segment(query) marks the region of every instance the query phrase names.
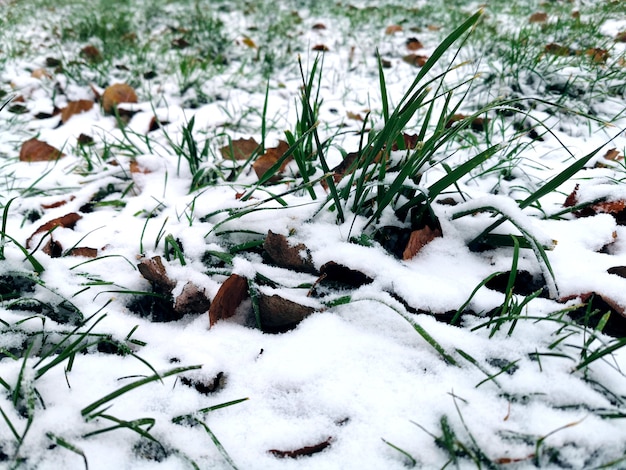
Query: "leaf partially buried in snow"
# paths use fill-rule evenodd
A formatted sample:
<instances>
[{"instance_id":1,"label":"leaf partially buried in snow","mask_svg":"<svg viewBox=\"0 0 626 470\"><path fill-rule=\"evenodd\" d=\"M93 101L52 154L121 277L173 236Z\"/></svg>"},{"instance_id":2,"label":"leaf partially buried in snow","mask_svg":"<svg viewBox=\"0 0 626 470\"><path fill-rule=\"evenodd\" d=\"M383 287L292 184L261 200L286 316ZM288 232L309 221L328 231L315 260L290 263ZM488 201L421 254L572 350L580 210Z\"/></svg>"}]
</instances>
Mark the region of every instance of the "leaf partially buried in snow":
<instances>
[{"instance_id":1,"label":"leaf partially buried in snow","mask_svg":"<svg viewBox=\"0 0 626 470\"><path fill-rule=\"evenodd\" d=\"M312 262L310 253L306 246L302 244L291 245L285 235L277 234L269 230L263 245L263 248L269 257L277 266L303 272L314 272L315 268Z\"/></svg>"},{"instance_id":2,"label":"leaf partially buried in snow","mask_svg":"<svg viewBox=\"0 0 626 470\"><path fill-rule=\"evenodd\" d=\"M299 323L318 309L308 305L304 305L277 295L269 295L262 292L258 296L261 330L267 333L282 333L290 330L296 327Z\"/></svg>"},{"instance_id":3,"label":"leaf partially buried in snow","mask_svg":"<svg viewBox=\"0 0 626 470\"><path fill-rule=\"evenodd\" d=\"M211 304L209 311L209 315L210 327L214 325L219 320L228 318L233 316L239 306L248 296L248 283L246 278L236 274L232 274L221 286Z\"/></svg>"},{"instance_id":4,"label":"leaf partially buried in snow","mask_svg":"<svg viewBox=\"0 0 626 470\"><path fill-rule=\"evenodd\" d=\"M253 168L259 179L261 179L284 155L289 150L289 146L285 141L280 141L278 146L272 148L268 148L264 154L257 158L253 164ZM290 156L285 158L275 174L269 181L273 182L279 179L279 175L285 168L287 164L291 161L292 157Z\"/></svg>"},{"instance_id":5,"label":"leaf partially buried in snow","mask_svg":"<svg viewBox=\"0 0 626 470\"><path fill-rule=\"evenodd\" d=\"M403 260L407 260L412 258L420 252L422 248L436 238L442 236L442 231L438 228L432 229L428 226L425 226L424 228L412 231L408 242L403 253Z\"/></svg>"},{"instance_id":6,"label":"leaf partially buried in snow","mask_svg":"<svg viewBox=\"0 0 626 470\"><path fill-rule=\"evenodd\" d=\"M66 123L72 116L88 111L92 109L94 104L93 101L87 100L77 100L68 102L67 106L61 110L61 122Z\"/></svg>"},{"instance_id":7,"label":"leaf partially buried in snow","mask_svg":"<svg viewBox=\"0 0 626 470\"><path fill-rule=\"evenodd\" d=\"M35 138L31 138L23 143L20 150L19 160L25 162L32 162L53 161L65 156L61 151L46 143Z\"/></svg>"},{"instance_id":8,"label":"leaf partially buried in snow","mask_svg":"<svg viewBox=\"0 0 626 470\"><path fill-rule=\"evenodd\" d=\"M580 298L583 304L578 308L569 312L569 316L575 321L588 327L596 329L600 328L605 334L620 338L626 337L626 310L624 306L618 303L605 294L599 294L595 292L588 292L575 297ZM571 296L560 300L563 301L571 300L575 296ZM609 315L607 320L606 316L607 312Z\"/></svg>"},{"instance_id":9,"label":"leaf partially buried in snow","mask_svg":"<svg viewBox=\"0 0 626 470\"><path fill-rule=\"evenodd\" d=\"M101 103L103 111L107 114L112 114L120 103L137 103L138 99L136 94L133 88L126 84L120 83L107 87L101 97Z\"/></svg>"},{"instance_id":10,"label":"leaf partially buried in snow","mask_svg":"<svg viewBox=\"0 0 626 470\"><path fill-rule=\"evenodd\" d=\"M164 293L170 293L176 285L176 282L172 280L168 277L164 266L160 256L156 256L149 259L143 259L137 266L142 276L151 283L157 292Z\"/></svg>"},{"instance_id":11,"label":"leaf partially buried in snow","mask_svg":"<svg viewBox=\"0 0 626 470\"><path fill-rule=\"evenodd\" d=\"M243 138L232 140L230 144L220 148L219 150L223 158L227 160L246 160L252 156L259 147L259 145L254 138L245 139Z\"/></svg>"},{"instance_id":12,"label":"leaf partially buried in snow","mask_svg":"<svg viewBox=\"0 0 626 470\"><path fill-rule=\"evenodd\" d=\"M174 310L182 314L195 313L203 313L208 311L211 304L204 290L200 288L191 282L187 282L184 286L181 293L176 297L174 305Z\"/></svg>"},{"instance_id":13,"label":"leaf partially buried in snow","mask_svg":"<svg viewBox=\"0 0 626 470\"><path fill-rule=\"evenodd\" d=\"M403 61L411 65L418 66L416 67L421 67L425 65L429 58L428 56L413 54L409 54L403 57Z\"/></svg>"},{"instance_id":14,"label":"leaf partially buried in snow","mask_svg":"<svg viewBox=\"0 0 626 470\"><path fill-rule=\"evenodd\" d=\"M38 234L44 232L48 232L58 227L73 229L76 223L83 217L77 213L73 213L69 213L64 216L53 219L42 225L30 236L26 242L26 248L30 248L33 238Z\"/></svg>"},{"instance_id":15,"label":"leaf partially buried in snow","mask_svg":"<svg viewBox=\"0 0 626 470\"><path fill-rule=\"evenodd\" d=\"M329 437L322 442L309 446L302 447L294 450L282 450L272 449L268 451L268 452L277 457L282 458L296 458L306 456L310 456L315 454L321 452L330 446L332 442L332 437Z\"/></svg>"}]
</instances>

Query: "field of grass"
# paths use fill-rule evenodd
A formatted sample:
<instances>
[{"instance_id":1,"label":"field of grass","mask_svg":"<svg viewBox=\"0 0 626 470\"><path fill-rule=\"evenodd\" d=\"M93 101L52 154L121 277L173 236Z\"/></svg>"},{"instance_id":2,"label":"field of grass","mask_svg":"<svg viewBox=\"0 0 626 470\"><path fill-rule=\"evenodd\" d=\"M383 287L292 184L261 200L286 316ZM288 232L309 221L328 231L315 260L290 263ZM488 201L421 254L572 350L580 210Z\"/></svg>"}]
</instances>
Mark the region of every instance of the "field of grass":
<instances>
[{"instance_id":1,"label":"field of grass","mask_svg":"<svg viewBox=\"0 0 626 470\"><path fill-rule=\"evenodd\" d=\"M101 1L0 0L0 465L9 468L238 468L242 469L433 468L624 468L626 464L626 159L626 12L622 1L493 1L482 4L456 1L171 0Z\"/></svg>"}]
</instances>

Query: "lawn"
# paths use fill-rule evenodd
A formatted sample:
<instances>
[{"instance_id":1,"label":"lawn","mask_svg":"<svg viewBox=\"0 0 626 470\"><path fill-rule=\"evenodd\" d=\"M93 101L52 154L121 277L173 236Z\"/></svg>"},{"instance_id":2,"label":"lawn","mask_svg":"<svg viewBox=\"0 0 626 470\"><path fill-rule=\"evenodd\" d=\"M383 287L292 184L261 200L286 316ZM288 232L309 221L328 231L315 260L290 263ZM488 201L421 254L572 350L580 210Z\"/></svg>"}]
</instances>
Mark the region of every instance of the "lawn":
<instances>
[{"instance_id":1,"label":"lawn","mask_svg":"<svg viewBox=\"0 0 626 470\"><path fill-rule=\"evenodd\" d=\"M0 467L32 469L185 469L616 468L626 468L626 114L626 12L620 1L429 2L302 0L11 1L0 2Z\"/></svg>"}]
</instances>

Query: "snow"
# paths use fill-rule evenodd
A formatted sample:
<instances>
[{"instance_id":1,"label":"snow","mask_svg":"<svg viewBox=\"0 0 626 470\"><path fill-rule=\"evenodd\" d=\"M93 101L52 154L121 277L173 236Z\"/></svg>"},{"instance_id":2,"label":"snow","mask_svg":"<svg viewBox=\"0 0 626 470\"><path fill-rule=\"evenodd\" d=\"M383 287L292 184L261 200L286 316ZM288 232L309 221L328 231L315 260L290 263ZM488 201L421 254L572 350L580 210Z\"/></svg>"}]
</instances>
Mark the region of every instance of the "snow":
<instances>
[{"instance_id":1,"label":"snow","mask_svg":"<svg viewBox=\"0 0 626 470\"><path fill-rule=\"evenodd\" d=\"M446 420L464 446L476 445L490 460L521 459L510 468L528 468L542 438L538 460L544 468L598 466L625 455L626 430L622 419L603 418L601 411L624 413L626 355L623 348L580 371L575 367L591 352L613 340L602 334L588 345L589 332L561 321L555 313L581 302L575 296L596 292L626 307L625 279L606 272L611 267L626 266L626 231L608 212L582 218L545 219L537 208L518 208L528 193L491 175L461 181L462 193L471 198L454 206L432 204L444 232L410 260L397 260L376 242L367 247L349 241L366 229L367 219L349 212L343 224L325 207L325 191L314 202L303 192L283 196L289 207L265 199L271 196L261 188L246 202L235 197L257 181L252 171L236 181L189 192L190 174L187 164L167 146L167 138L180 143L183 128L194 117L196 139L211 139L215 154L227 133L233 140L251 133L224 131L223 126L244 109L262 109L265 96L251 82L243 89L231 89L226 76L204 86L226 95L226 102L187 109L172 82L160 87L165 100L153 108L146 99L127 108L138 111L125 129L136 146L131 153L120 145L126 138L112 117L103 115L97 106L59 126L56 118L9 123L5 110L0 115L2 205L17 196L8 209L5 232L22 245L44 223L82 208L101 188L116 188L103 201L124 200L124 207L105 205L83 214L74 228L56 228L52 236L65 247L87 246L99 249L99 258L45 256L38 244L48 235L35 235L30 249L44 268L28 297L57 306L65 298L91 319L81 331L98 322L92 333L108 335L132 348L133 356L90 351L36 376L56 356L0 359L0 378L12 387L21 380L37 390L35 417L19 452L37 469L82 468L82 457L61 446L50 449L49 432L83 451L91 469L184 469L192 459L201 468L229 468L204 427L174 424L172 418L191 414L207 424L239 469L403 469L410 461L386 441L414 457L418 468L442 468L451 457L435 442ZM130 292L150 291L150 283L139 274L137 263L155 256L161 256L177 296L189 280L213 299L230 272L253 280L258 273L281 285L258 289L318 309L290 332L269 335L249 325L252 303L245 300L236 315L209 328L208 314L187 315L175 322L157 323L129 311ZM478 315L464 315L460 325L448 325L436 316L458 310L487 276L512 269L513 248L473 253L466 245L495 220L489 212L454 218L454 214L493 206L544 245L554 275L553 298L537 298L521 309L517 323L490 324L485 313L502 306L506 295L481 286L467 306ZM265 237L269 230L306 245L317 270L330 260L371 277L374 282L320 299L305 297L316 276L269 265L260 254L243 251L236 254L230 267L207 267L201 260L206 251L226 252L230 246ZM331 52L323 66L320 119L331 133L342 120L354 132L363 124L345 119L346 111L366 113L365 109L380 110L376 75L358 67L351 75L339 53L342 39L327 31ZM194 365L203 367L179 376L207 383L223 372L224 386L203 395L174 375L142 386L107 402L107 414L123 420L155 419L149 432L165 446L168 455L158 461L141 457L140 436L127 428L84 437L114 424L104 418L88 420L80 412L107 394L153 373ZM546 214L557 213L577 182L581 202L603 197L624 200L623 167L592 169L593 163L540 202ZM73 328L27 311L11 310L9 299L0 306L0 319L7 328L0 337L1 348L17 350L28 333L58 340ZM538 186L574 161L552 135L528 145L519 165L529 187ZM20 61L6 66L1 76L26 98L31 114L65 104L50 97L51 81L33 79ZM294 74L287 72L270 84L269 115L277 130L295 123L300 85ZM578 159L599 146L626 126L623 115L609 132L597 122L582 130L566 123L554 132ZM68 155L54 164L17 162L20 142L38 134L38 138L62 149ZM114 157L89 174L73 143L82 132L110 145ZM416 70L398 60L388 78L391 102L398 102ZM6 242L1 275L33 272L16 243ZM0 407L21 434L28 425L7 392L0 396ZM519 267L534 274L546 273L546 267L531 250L520 250ZM276 457L269 450L294 450L329 442L324 451L296 459ZM185 265L174 256L165 259L164 236L171 234L184 247ZM153 133L153 148L142 141L153 113L170 124ZM10 455L15 440L10 427L0 421L0 450ZM90 99L89 89L67 85L66 99ZM360 139L351 132L336 141L348 151L356 149ZM610 37L623 28L626 20L609 20L601 30ZM618 115L625 102L604 102L603 118ZM218 210L258 208L230 221L226 211L204 219ZM449 165L471 157L471 153L452 148ZM197 411L244 397L246 401L202 414ZM611 145L624 152L626 137L622 132ZM520 233L512 224L501 224L496 233ZM252 113L245 124L259 128L260 115ZM331 166L341 160L337 148L329 149ZM351 296L350 303L327 306L342 295ZM458 468L475 468L473 460L460 458ZM437 168L420 184L431 183L441 176ZM283 136L273 129L267 139L270 146ZM33 209L43 216L33 223L26 216ZM286 185L267 189L276 195L291 188ZM146 172L130 173L131 160ZM62 201L63 205L45 210L41 205ZM412 322L427 332L430 341L417 331ZM490 195L495 183L505 189ZM407 307L434 315L409 313ZM446 362L438 347L455 363Z\"/></svg>"}]
</instances>

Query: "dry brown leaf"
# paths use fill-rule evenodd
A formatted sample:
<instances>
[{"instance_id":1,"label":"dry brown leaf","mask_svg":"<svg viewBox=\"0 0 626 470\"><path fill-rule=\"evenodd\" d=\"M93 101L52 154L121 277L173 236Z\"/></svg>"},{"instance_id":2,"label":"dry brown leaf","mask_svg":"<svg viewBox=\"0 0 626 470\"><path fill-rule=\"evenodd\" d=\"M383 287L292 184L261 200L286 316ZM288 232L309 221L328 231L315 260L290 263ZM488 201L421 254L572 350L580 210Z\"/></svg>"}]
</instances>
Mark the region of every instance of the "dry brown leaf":
<instances>
[{"instance_id":1,"label":"dry brown leaf","mask_svg":"<svg viewBox=\"0 0 626 470\"><path fill-rule=\"evenodd\" d=\"M442 232L438 228L432 229L426 225L424 228L412 231L407 245L403 253L402 260L408 260L412 258L420 252L422 248L436 238L442 236Z\"/></svg>"},{"instance_id":2,"label":"dry brown leaf","mask_svg":"<svg viewBox=\"0 0 626 470\"><path fill-rule=\"evenodd\" d=\"M592 61L596 63L606 63L610 55L606 49L596 48L590 48L585 51L586 55L591 58Z\"/></svg>"},{"instance_id":3,"label":"dry brown leaf","mask_svg":"<svg viewBox=\"0 0 626 470\"><path fill-rule=\"evenodd\" d=\"M180 314L197 313L204 313L209 310L211 303L207 296L205 291L191 282L187 282L183 287L182 291L176 298L174 304L174 310Z\"/></svg>"},{"instance_id":4,"label":"dry brown leaf","mask_svg":"<svg viewBox=\"0 0 626 470\"><path fill-rule=\"evenodd\" d=\"M103 93L101 101L103 111L107 114L112 114L116 108L121 103L137 103L138 99L136 94L133 88L126 84L119 83L107 87Z\"/></svg>"},{"instance_id":5,"label":"dry brown leaf","mask_svg":"<svg viewBox=\"0 0 626 470\"><path fill-rule=\"evenodd\" d=\"M407 39L406 44L406 48L411 51L415 51L423 48L423 47L422 43L416 38L412 37Z\"/></svg>"},{"instance_id":6,"label":"dry brown leaf","mask_svg":"<svg viewBox=\"0 0 626 470\"><path fill-rule=\"evenodd\" d=\"M253 137L247 139L241 138L234 140L232 140L230 144L220 148L219 150L223 158L227 160L246 160L251 157L254 152L259 148L259 145Z\"/></svg>"},{"instance_id":7,"label":"dry brown leaf","mask_svg":"<svg viewBox=\"0 0 626 470\"><path fill-rule=\"evenodd\" d=\"M626 30L624 31L618 32L618 33L615 38L615 41L618 42L626 42Z\"/></svg>"},{"instance_id":8,"label":"dry brown leaf","mask_svg":"<svg viewBox=\"0 0 626 470\"><path fill-rule=\"evenodd\" d=\"M421 67L425 65L429 58L428 56L412 54L410 54L403 57L403 61L411 65L418 66L416 67Z\"/></svg>"},{"instance_id":9,"label":"dry brown leaf","mask_svg":"<svg viewBox=\"0 0 626 470\"><path fill-rule=\"evenodd\" d=\"M330 50L326 45L322 44L318 44L318 45L313 46L312 50L314 51L323 52L327 52Z\"/></svg>"},{"instance_id":10,"label":"dry brown leaf","mask_svg":"<svg viewBox=\"0 0 626 470\"><path fill-rule=\"evenodd\" d=\"M89 45L82 48L79 55L86 60L92 63L98 63L103 60L102 55L98 48L92 45Z\"/></svg>"},{"instance_id":11,"label":"dry brown leaf","mask_svg":"<svg viewBox=\"0 0 626 470\"><path fill-rule=\"evenodd\" d=\"M244 36L242 40L242 43L246 46L253 49L256 49L257 47L256 43L249 37L248 36Z\"/></svg>"},{"instance_id":12,"label":"dry brown leaf","mask_svg":"<svg viewBox=\"0 0 626 470\"><path fill-rule=\"evenodd\" d=\"M252 166L259 179L261 179L266 172L278 162L289 149L289 145L284 141L279 141L279 145L275 147L266 149L265 153L256 159ZM291 156L284 160L277 173L281 173L292 159ZM278 180L280 176L276 175L269 180L272 182Z\"/></svg>"},{"instance_id":13,"label":"dry brown leaf","mask_svg":"<svg viewBox=\"0 0 626 470\"><path fill-rule=\"evenodd\" d=\"M96 258L98 254L98 249L89 247L78 247L71 249L68 253L69 256L77 256L89 258Z\"/></svg>"},{"instance_id":14,"label":"dry brown leaf","mask_svg":"<svg viewBox=\"0 0 626 470\"><path fill-rule=\"evenodd\" d=\"M35 78L40 80L44 78L48 79L52 79L52 75L45 69L43 68L39 68L34 70L31 72L31 77Z\"/></svg>"},{"instance_id":15,"label":"dry brown leaf","mask_svg":"<svg viewBox=\"0 0 626 470\"><path fill-rule=\"evenodd\" d=\"M620 153L616 148L612 148L607 151L603 157L604 159L612 161L616 161L624 159L624 156L620 154Z\"/></svg>"},{"instance_id":16,"label":"dry brown leaf","mask_svg":"<svg viewBox=\"0 0 626 470\"><path fill-rule=\"evenodd\" d=\"M80 113L88 111L92 109L94 104L93 101L87 100L77 100L75 101L69 101L66 107L61 110L61 122L65 123L73 116Z\"/></svg>"},{"instance_id":17,"label":"dry brown leaf","mask_svg":"<svg viewBox=\"0 0 626 470\"><path fill-rule=\"evenodd\" d=\"M285 235L277 234L269 230L263 245L264 250L274 263L280 267L297 271L308 272L314 272L315 270L311 257L310 252L304 244L291 245Z\"/></svg>"},{"instance_id":18,"label":"dry brown leaf","mask_svg":"<svg viewBox=\"0 0 626 470\"><path fill-rule=\"evenodd\" d=\"M551 43L546 45L544 49L546 53L548 53L559 56L568 56L573 54L573 51L569 47L560 45L555 43Z\"/></svg>"},{"instance_id":19,"label":"dry brown leaf","mask_svg":"<svg viewBox=\"0 0 626 470\"><path fill-rule=\"evenodd\" d=\"M326 24L320 23L315 23L312 27L313 30L323 30L327 29L325 25Z\"/></svg>"},{"instance_id":20,"label":"dry brown leaf","mask_svg":"<svg viewBox=\"0 0 626 470\"><path fill-rule=\"evenodd\" d=\"M129 165L129 167L131 174L148 174L152 171L140 165L136 160L132 160Z\"/></svg>"},{"instance_id":21,"label":"dry brown leaf","mask_svg":"<svg viewBox=\"0 0 626 470\"><path fill-rule=\"evenodd\" d=\"M565 207L571 207L575 206L578 202L578 196L577 194L579 187L577 183L573 191L567 197L563 205Z\"/></svg>"},{"instance_id":22,"label":"dry brown leaf","mask_svg":"<svg viewBox=\"0 0 626 470\"><path fill-rule=\"evenodd\" d=\"M352 120L363 121L363 116L362 118L361 114L352 112L351 111L347 111L346 114L347 118Z\"/></svg>"},{"instance_id":23,"label":"dry brown leaf","mask_svg":"<svg viewBox=\"0 0 626 470\"><path fill-rule=\"evenodd\" d=\"M331 445L333 438L329 436L327 439L321 442L311 446L306 446L298 449L286 451L284 450L271 449L268 452L277 457L282 458L296 458L305 456L309 456L313 455L322 451Z\"/></svg>"},{"instance_id":24,"label":"dry brown leaf","mask_svg":"<svg viewBox=\"0 0 626 470\"><path fill-rule=\"evenodd\" d=\"M31 138L23 143L20 150L19 160L25 162L39 162L56 160L65 156L66 155L54 147L46 143L35 138Z\"/></svg>"},{"instance_id":25,"label":"dry brown leaf","mask_svg":"<svg viewBox=\"0 0 626 470\"><path fill-rule=\"evenodd\" d=\"M160 256L156 256L149 259L142 259L137 267L141 275L152 284L156 291L170 294L176 285L176 282L170 279L167 275L164 265Z\"/></svg>"},{"instance_id":26,"label":"dry brown leaf","mask_svg":"<svg viewBox=\"0 0 626 470\"><path fill-rule=\"evenodd\" d=\"M438 31L442 28L440 26L431 24L427 26L427 29L430 31Z\"/></svg>"},{"instance_id":27,"label":"dry brown leaf","mask_svg":"<svg viewBox=\"0 0 626 470\"><path fill-rule=\"evenodd\" d=\"M259 299L259 311L262 331L269 333L280 333L288 331L296 327L304 319L316 311L316 309L310 306L303 305L277 295L267 295L260 292Z\"/></svg>"},{"instance_id":28,"label":"dry brown leaf","mask_svg":"<svg viewBox=\"0 0 626 470\"><path fill-rule=\"evenodd\" d=\"M399 25L391 25L386 28L385 33L387 35L392 35L398 32L399 32L403 31L403 27Z\"/></svg>"},{"instance_id":29,"label":"dry brown leaf","mask_svg":"<svg viewBox=\"0 0 626 470\"><path fill-rule=\"evenodd\" d=\"M181 384L193 388L201 394L208 395L223 389L226 383L226 375L220 371L213 377L209 379L196 379L185 376L179 376Z\"/></svg>"},{"instance_id":30,"label":"dry brown leaf","mask_svg":"<svg viewBox=\"0 0 626 470\"><path fill-rule=\"evenodd\" d=\"M544 23L547 21L548 17L547 13L543 12L536 12L531 15L529 19L529 23Z\"/></svg>"},{"instance_id":31,"label":"dry brown leaf","mask_svg":"<svg viewBox=\"0 0 626 470\"><path fill-rule=\"evenodd\" d=\"M75 196L71 195L68 199L64 199L51 203L45 204L41 204L42 209L46 210L55 208L60 207L71 201L75 199Z\"/></svg>"},{"instance_id":32,"label":"dry brown leaf","mask_svg":"<svg viewBox=\"0 0 626 470\"><path fill-rule=\"evenodd\" d=\"M337 283L356 288L372 283L373 279L360 271L349 268L333 261L329 261L320 267L321 280L325 282Z\"/></svg>"},{"instance_id":33,"label":"dry brown leaf","mask_svg":"<svg viewBox=\"0 0 626 470\"><path fill-rule=\"evenodd\" d=\"M26 242L26 248L30 248L32 240L37 234L44 232L48 232L58 227L73 229L76 223L83 217L77 213L72 212L60 217L53 219L42 225L30 236Z\"/></svg>"},{"instance_id":34,"label":"dry brown leaf","mask_svg":"<svg viewBox=\"0 0 626 470\"><path fill-rule=\"evenodd\" d=\"M209 327L212 327L217 321L231 317L234 315L241 302L248 297L248 283L246 278L236 274L232 274L222 285L219 289L209 309Z\"/></svg>"}]
</instances>

